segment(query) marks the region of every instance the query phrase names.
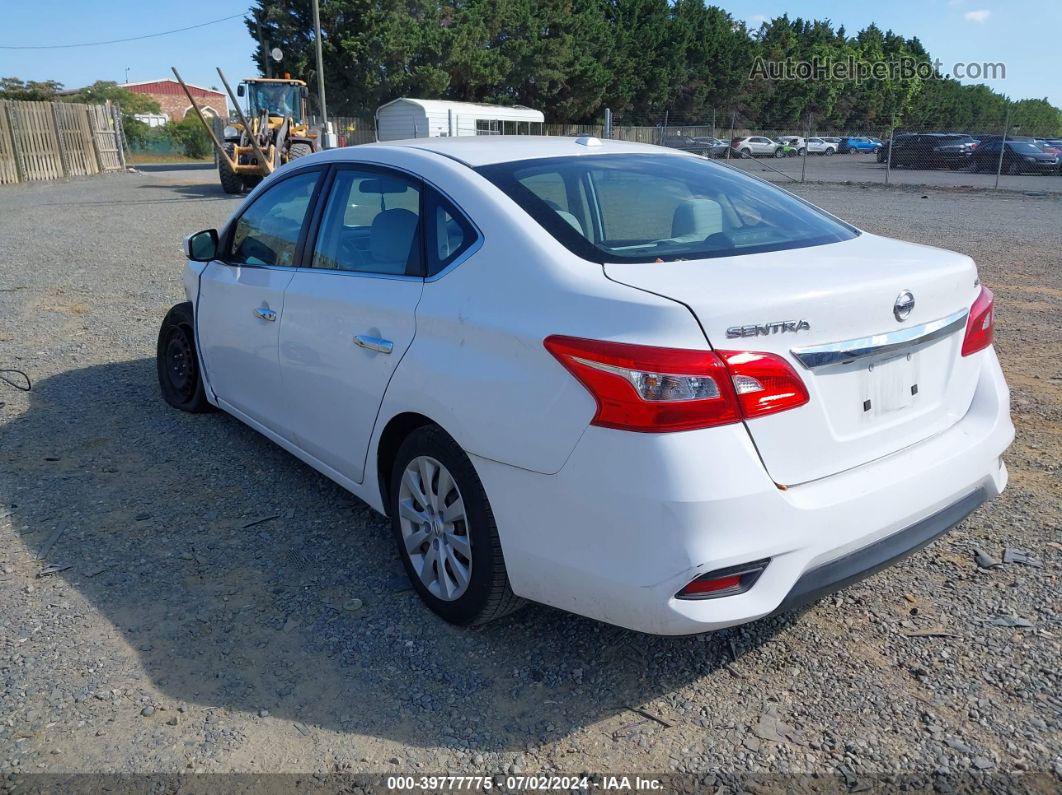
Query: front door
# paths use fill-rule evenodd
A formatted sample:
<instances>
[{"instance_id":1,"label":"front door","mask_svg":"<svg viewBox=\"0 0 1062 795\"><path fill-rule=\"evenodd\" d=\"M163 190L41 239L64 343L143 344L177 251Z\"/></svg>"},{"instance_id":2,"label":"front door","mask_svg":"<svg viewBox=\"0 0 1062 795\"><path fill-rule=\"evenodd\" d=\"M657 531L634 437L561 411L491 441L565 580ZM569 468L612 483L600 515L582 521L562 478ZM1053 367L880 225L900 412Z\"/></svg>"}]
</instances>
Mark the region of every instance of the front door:
<instances>
[{"instance_id":1,"label":"front door","mask_svg":"<svg viewBox=\"0 0 1062 795\"><path fill-rule=\"evenodd\" d=\"M357 483L363 479L366 454L378 410L391 375L412 341L415 330L415 309L423 289L422 264L424 256L421 223L421 184L401 174L373 167L336 167L307 266L295 273L287 288L280 334L280 364L289 415L300 447L322 463Z\"/></svg>"},{"instance_id":2,"label":"front door","mask_svg":"<svg viewBox=\"0 0 1062 795\"><path fill-rule=\"evenodd\" d=\"M322 171L314 170L298 173L273 185L248 206L236 222L221 261L212 261L202 273L197 310L197 327L204 368L213 391L225 405L281 435L290 438L278 361L279 332L284 312L284 292L297 271L295 258L313 193Z\"/></svg>"}]
</instances>

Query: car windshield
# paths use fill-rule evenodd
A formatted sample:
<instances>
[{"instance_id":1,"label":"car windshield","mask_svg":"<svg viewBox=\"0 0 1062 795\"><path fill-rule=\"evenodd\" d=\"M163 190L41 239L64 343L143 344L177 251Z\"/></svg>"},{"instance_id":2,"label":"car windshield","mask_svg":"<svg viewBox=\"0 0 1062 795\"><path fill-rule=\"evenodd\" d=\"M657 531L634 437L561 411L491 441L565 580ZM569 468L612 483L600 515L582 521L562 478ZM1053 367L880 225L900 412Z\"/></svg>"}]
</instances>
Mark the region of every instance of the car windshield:
<instances>
[{"instance_id":1,"label":"car windshield","mask_svg":"<svg viewBox=\"0 0 1062 795\"><path fill-rule=\"evenodd\" d=\"M1041 150L1031 142L1019 141L1015 142L1009 142L1008 145L1014 152L1032 154L1041 153Z\"/></svg>"},{"instance_id":2,"label":"car windshield","mask_svg":"<svg viewBox=\"0 0 1062 795\"><path fill-rule=\"evenodd\" d=\"M271 116L293 117L295 121L300 121L299 106L299 87L294 85L279 83L248 83L249 110L252 116L259 116L264 110Z\"/></svg>"},{"instance_id":3,"label":"car windshield","mask_svg":"<svg viewBox=\"0 0 1062 795\"><path fill-rule=\"evenodd\" d=\"M711 258L791 249L844 241L859 235L857 230L784 191L733 169L698 158L642 154L566 157L493 164L476 170L507 194L552 235L576 255L594 262L651 262Z\"/></svg>"}]
</instances>

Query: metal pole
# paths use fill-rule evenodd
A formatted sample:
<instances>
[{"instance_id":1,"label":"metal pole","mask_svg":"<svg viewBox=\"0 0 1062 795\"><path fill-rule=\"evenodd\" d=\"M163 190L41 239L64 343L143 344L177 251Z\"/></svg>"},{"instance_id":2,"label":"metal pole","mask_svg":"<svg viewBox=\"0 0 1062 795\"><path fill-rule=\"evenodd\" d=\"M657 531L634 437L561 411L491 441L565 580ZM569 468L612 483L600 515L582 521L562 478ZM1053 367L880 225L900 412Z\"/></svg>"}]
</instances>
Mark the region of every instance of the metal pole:
<instances>
[{"instance_id":1,"label":"metal pole","mask_svg":"<svg viewBox=\"0 0 1062 795\"><path fill-rule=\"evenodd\" d=\"M711 136L713 139L716 138L716 110L713 106L712 113L712 129Z\"/></svg>"},{"instance_id":2,"label":"metal pole","mask_svg":"<svg viewBox=\"0 0 1062 795\"><path fill-rule=\"evenodd\" d=\"M610 139L612 136L612 132L613 120L612 113L610 108L605 108L604 123L604 127L603 134L606 139Z\"/></svg>"},{"instance_id":3,"label":"metal pole","mask_svg":"<svg viewBox=\"0 0 1062 795\"><path fill-rule=\"evenodd\" d=\"M1009 126L1010 109L1009 110L1009 105L1006 112L1005 124L1002 137L999 158L997 164L997 169L995 181L995 189L998 189L1000 176Z\"/></svg>"},{"instance_id":4,"label":"metal pole","mask_svg":"<svg viewBox=\"0 0 1062 795\"><path fill-rule=\"evenodd\" d=\"M274 159L269 159L261 148L253 131L239 104L236 96L229 85L220 67L216 67L219 76L236 110L251 145L259 159L259 163L264 166L268 173L272 173L280 164L273 161L279 159L279 152L274 149L271 153ZM212 126L208 125L200 113L201 120L213 137ZM191 101L191 96L186 87L185 91ZM178 80L183 83L178 75Z\"/></svg>"},{"instance_id":5,"label":"metal pole","mask_svg":"<svg viewBox=\"0 0 1062 795\"><path fill-rule=\"evenodd\" d=\"M219 157L224 157L234 170L237 163L235 159L229 157L214 132L212 125L207 122L202 113L183 80L180 76L175 67L171 67L174 74L180 84L199 119L209 134ZM92 139L95 144L95 136L93 135ZM237 109L239 112L239 107L237 104Z\"/></svg>"},{"instance_id":6,"label":"metal pole","mask_svg":"<svg viewBox=\"0 0 1062 795\"><path fill-rule=\"evenodd\" d=\"M731 157L731 152L733 144L736 120L736 112L732 112L732 120L730 130L730 137L727 143L727 150L726 158L728 162Z\"/></svg>"},{"instance_id":7,"label":"metal pole","mask_svg":"<svg viewBox=\"0 0 1062 795\"><path fill-rule=\"evenodd\" d=\"M807 133L804 139L804 155L802 161L801 177L800 182L805 183L806 167L807 161L810 155L808 147L811 135L812 121L812 114L808 115Z\"/></svg>"},{"instance_id":8,"label":"metal pole","mask_svg":"<svg viewBox=\"0 0 1062 795\"><path fill-rule=\"evenodd\" d=\"M323 71L323 61L321 37L319 7L319 0L313 0L312 7L314 20L316 56L318 79L318 89L322 128L327 129L327 115L325 95L325 87Z\"/></svg>"},{"instance_id":9,"label":"metal pole","mask_svg":"<svg viewBox=\"0 0 1062 795\"><path fill-rule=\"evenodd\" d=\"M265 42L260 21L256 14L255 22L262 60L264 73L267 78L272 78L271 56Z\"/></svg>"},{"instance_id":10,"label":"metal pole","mask_svg":"<svg viewBox=\"0 0 1062 795\"><path fill-rule=\"evenodd\" d=\"M886 165L885 184L888 185L889 183L891 167L891 160L893 152L895 129L895 124L894 122L890 130L889 147L887 155Z\"/></svg>"}]
</instances>

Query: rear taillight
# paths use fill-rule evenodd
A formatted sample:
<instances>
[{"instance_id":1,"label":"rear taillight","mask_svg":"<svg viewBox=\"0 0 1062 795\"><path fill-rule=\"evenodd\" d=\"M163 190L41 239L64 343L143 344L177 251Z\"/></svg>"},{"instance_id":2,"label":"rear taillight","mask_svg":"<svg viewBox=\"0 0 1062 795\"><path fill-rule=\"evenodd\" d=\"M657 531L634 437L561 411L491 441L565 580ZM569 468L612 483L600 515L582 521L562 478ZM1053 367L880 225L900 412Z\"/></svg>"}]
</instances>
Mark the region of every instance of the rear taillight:
<instances>
[{"instance_id":1,"label":"rear taillight","mask_svg":"<svg viewBox=\"0 0 1062 795\"><path fill-rule=\"evenodd\" d=\"M732 382L743 416L748 419L798 407L808 402L809 396L805 385L790 365L779 356L767 353L734 351L716 351L731 372Z\"/></svg>"},{"instance_id":2,"label":"rear taillight","mask_svg":"<svg viewBox=\"0 0 1062 795\"><path fill-rule=\"evenodd\" d=\"M617 429L645 432L668 432L720 426L795 407L807 402L808 394L799 377L784 359L773 354L732 351L719 352L665 348L551 335L543 344L587 389L597 402L597 410L591 424Z\"/></svg>"},{"instance_id":3,"label":"rear taillight","mask_svg":"<svg viewBox=\"0 0 1062 795\"><path fill-rule=\"evenodd\" d=\"M994 320L994 300L993 293L986 287L982 287L981 292L971 307L961 351L961 356L968 356L990 346L993 340Z\"/></svg>"}]
</instances>

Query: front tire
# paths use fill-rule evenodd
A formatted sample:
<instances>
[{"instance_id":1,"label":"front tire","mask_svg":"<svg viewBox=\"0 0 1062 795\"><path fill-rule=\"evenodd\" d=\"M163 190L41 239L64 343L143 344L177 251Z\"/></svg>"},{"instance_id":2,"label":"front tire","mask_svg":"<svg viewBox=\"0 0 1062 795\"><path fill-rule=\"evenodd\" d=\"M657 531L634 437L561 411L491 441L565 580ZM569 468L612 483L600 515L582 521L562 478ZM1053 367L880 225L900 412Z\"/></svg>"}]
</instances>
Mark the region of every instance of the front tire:
<instances>
[{"instance_id":1,"label":"front tire","mask_svg":"<svg viewBox=\"0 0 1062 795\"><path fill-rule=\"evenodd\" d=\"M213 408L207 401L195 344L193 308L190 302L174 305L164 318L157 341L157 373L160 390L165 401L174 408L191 413L201 413L209 411Z\"/></svg>"},{"instance_id":2,"label":"front tire","mask_svg":"<svg viewBox=\"0 0 1062 795\"><path fill-rule=\"evenodd\" d=\"M228 194L238 194L243 192L244 188L244 178L235 172L227 160L219 156L218 161L219 178L223 191ZM225 152L230 158L235 156L235 145L230 143L225 145Z\"/></svg>"},{"instance_id":3,"label":"front tire","mask_svg":"<svg viewBox=\"0 0 1062 795\"><path fill-rule=\"evenodd\" d=\"M513 612L525 603L511 591L493 512L484 489L470 460L457 443L437 426L427 425L415 430L401 443L391 471L389 510L393 532L404 567L416 591L431 610L449 622L464 626L483 624Z\"/></svg>"},{"instance_id":4,"label":"front tire","mask_svg":"<svg viewBox=\"0 0 1062 795\"><path fill-rule=\"evenodd\" d=\"M313 149L310 144L302 142L290 144L288 151L288 162L298 158L313 154Z\"/></svg>"}]
</instances>

